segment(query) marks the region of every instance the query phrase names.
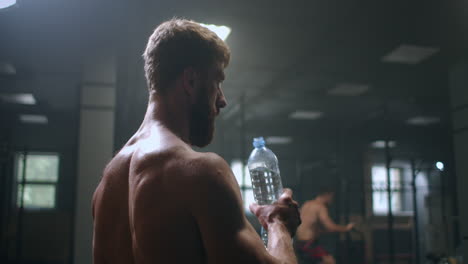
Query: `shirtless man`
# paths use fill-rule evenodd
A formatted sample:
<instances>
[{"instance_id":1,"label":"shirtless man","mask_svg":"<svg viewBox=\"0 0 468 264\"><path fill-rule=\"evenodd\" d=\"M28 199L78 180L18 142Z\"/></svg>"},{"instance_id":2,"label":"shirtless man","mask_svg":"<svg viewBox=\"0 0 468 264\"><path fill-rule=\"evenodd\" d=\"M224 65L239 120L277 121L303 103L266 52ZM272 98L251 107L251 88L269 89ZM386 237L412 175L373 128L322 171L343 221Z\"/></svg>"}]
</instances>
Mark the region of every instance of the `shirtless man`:
<instances>
[{"instance_id":1,"label":"shirtless man","mask_svg":"<svg viewBox=\"0 0 468 264\"><path fill-rule=\"evenodd\" d=\"M300 210L302 223L297 230L295 241L295 248L299 255L313 263L334 264L335 260L333 256L328 253L324 248L319 245L318 240L322 233L331 232L348 232L354 227L353 223L343 226L335 224L333 220L329 217L328 207L333 201L335 192L330 189L323 189L315 199L304 203Z\"/></svg>"},{"instance_id":2,"label":"shirtless man","mask_svg":"<svg viewBox=\"0 0 468 264\"><path fill-rule=\"evenodd\" d=\"M200 153L193 150L192 145L202 147L210 143L214 133L214 119L227 103L220 86L224 78L224 69L228 64L230 55L227 45L212 32L192 21L173 19L160 25L151 36L144 54L145 72L149 88L149 103L143 122L138 130L106 167L103 177L93 196L93 213L94 223L93 254L94 264L112 263L139 264L204 263L223 264L236 263L297 263L292 244L292 236L300 222L299 210L290 190L286 190L276 204L268 206L251 205L250 209L268 231L269 241L267 250L258 235L245 216L239 187L229 166L221 157L213 153Z\"/></svg>"}]
</instances>

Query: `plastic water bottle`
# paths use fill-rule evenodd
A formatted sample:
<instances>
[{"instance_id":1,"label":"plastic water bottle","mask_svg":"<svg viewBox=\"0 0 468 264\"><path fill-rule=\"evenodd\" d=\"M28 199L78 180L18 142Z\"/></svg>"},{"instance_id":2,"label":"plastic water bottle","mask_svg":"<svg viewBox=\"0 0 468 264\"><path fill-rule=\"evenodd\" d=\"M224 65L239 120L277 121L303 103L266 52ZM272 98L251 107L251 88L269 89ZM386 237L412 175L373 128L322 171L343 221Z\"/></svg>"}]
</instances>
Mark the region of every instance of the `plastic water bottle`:
<instances>
[{"instance_id":1,"label":"plastic water bottle","mask_svg":"<svg viewBox=\"0 0 468 264\"><path fill-rule=\"evenodd\" d=\"M265 141L262 137L252 139L254 148L248 160L248 167L251 178L253 190L254 198L257 204L262 205L266 205L271 204L278 200L283 191L277 157L275 155L271 150L265 147ZM266 247L268 243L268 234L262 226L261 233L261 237Z\"/></svg>"}]
</instances>

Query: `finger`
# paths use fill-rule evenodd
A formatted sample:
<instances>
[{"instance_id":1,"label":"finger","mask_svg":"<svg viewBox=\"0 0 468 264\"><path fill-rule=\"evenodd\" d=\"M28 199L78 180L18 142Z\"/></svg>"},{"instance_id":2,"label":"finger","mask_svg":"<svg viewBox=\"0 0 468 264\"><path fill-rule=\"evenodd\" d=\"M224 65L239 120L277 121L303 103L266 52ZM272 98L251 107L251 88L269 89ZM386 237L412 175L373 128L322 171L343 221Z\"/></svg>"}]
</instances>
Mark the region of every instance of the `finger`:
<instances>
[{"instance_id":1,"label":"finger","mask_svg":"<svg viewBox=\"0 0 468 264\"><path fill-rule=\"evenodd\" d=\"M295 206L293 207L299 208L299 203L297 201L293 200L291 203Z\"/></svg>"},{"instance_id":2,"label":"finger","mask_svg":"<svg viewBox=\"0 0 468 264\"><path fill-rule=\"evenodd\" d=\"M297 209L299 208L297 202L293 201L292 201L286 205L288 206L288 207L295 210L299 210Z\"/></svg>"},{"instance_id":3,"label":"finger","mask_svg":"<svg viewBox=\"0 0 468 264\"><path fill-rule=\"evenodd\" d=\"M284 203L286 203L287 204L292 202L292 190L287 188L286 187L283 191L283 192L278 201Z\"/></svg>"},{"instance_id":4,"label":"finger","mask_svg":"<svg viewBox=\"0 0 468 264\"><path fill-rule=\"evenodd\" d=\"M260 206L258 204L254 203L252 204L250 204L249 208L251 212L255 215L257 215L257 213L259 209Z\"/></svg>"},{"instance_id":5,"label":"finger","mask_svg":"<svg viewBox=\"0 0 468 264\"><path fill-rule=\"evenodd\" d=\"M282 197L284 195L286 195L292 197L293 192L292 191L292 190L288 188L284 188L283 191Z\"/></svg>"}]
</instances>

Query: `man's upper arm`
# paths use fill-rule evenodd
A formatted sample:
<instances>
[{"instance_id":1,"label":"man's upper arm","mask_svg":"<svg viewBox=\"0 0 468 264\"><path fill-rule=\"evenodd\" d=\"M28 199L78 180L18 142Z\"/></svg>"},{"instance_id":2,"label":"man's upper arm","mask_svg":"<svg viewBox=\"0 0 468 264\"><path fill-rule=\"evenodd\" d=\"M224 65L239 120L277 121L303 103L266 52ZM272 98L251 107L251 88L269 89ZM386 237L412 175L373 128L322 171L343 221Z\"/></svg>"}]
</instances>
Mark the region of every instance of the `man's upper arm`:
<instances>
[{"instance_id":1,"label":"man's upper arm","mask_svg":"<svg viewBox=\"0 0 468 264\"><path fill-rule=\"evenodd\" d=\"M273 258L267 252L260 239L254 229L247 220L244 213L239 188L233 175L229 167L223 159L214 154L206 154L207 156L197 161L196 168L196 175L194 175L193 196L193 201L191 207L192 213L195 217L200 230L209 263L273 263Z\"/></svg>"}]
</instances>

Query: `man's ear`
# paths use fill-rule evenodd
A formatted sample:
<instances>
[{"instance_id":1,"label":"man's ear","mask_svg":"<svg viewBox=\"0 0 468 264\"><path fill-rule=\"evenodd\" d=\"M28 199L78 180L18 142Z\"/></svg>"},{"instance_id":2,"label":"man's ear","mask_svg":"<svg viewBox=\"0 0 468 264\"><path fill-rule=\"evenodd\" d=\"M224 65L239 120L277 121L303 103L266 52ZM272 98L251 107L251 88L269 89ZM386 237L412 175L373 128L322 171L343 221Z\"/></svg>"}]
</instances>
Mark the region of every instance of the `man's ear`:
<instances>
[{"instance_id":1,"label":"man's ear","mask_svg":"<svg viewBox=\"0 0 468 264\"><path fill-rule=\"evenodd\" d=\"M183 70L182 78L183 88L186 94L190 97L195 97L195 85L197 77L197 74L193 67L189 67Z\"/></svg>"}]
</instances>

